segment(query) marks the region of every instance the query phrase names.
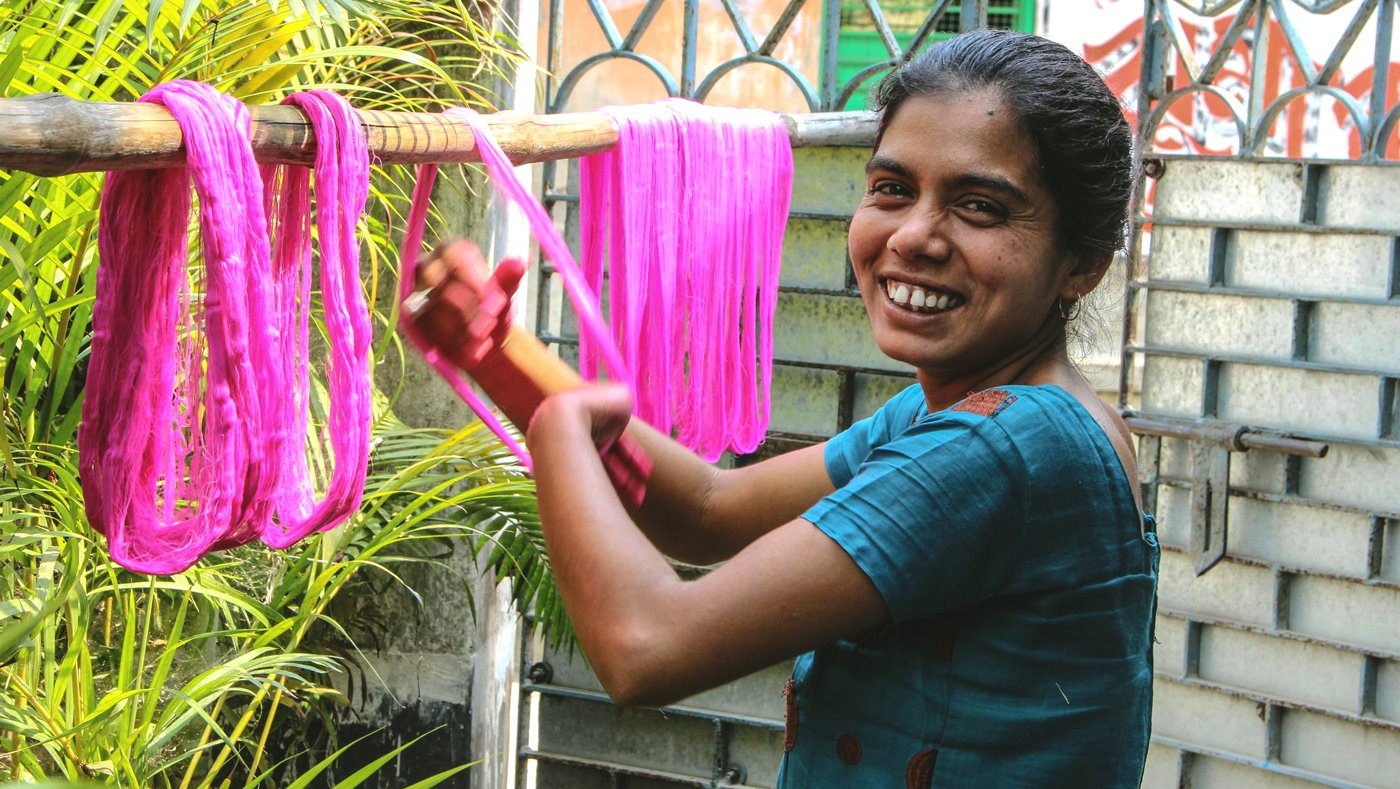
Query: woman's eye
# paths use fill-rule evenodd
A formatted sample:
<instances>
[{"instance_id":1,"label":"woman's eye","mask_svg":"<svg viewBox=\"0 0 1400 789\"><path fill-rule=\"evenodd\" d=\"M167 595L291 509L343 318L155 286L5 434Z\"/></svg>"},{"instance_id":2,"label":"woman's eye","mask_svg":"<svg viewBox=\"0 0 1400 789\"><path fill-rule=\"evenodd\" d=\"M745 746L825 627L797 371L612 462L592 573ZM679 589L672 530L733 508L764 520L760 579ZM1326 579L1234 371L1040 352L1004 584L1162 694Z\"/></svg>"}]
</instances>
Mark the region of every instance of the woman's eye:
<instances>
[{"instance_id":1,"label":"woman's eye","mask_svg":"<svg viewBox=\"0 0 1400 789\"><path fill-rule=\"evenodd\" d=\"M969 215L981 221L994 221L1005 218L1006 213L1000 205L989 200L978 198L970 198L961 204L962 209Z\"/></svg>"},{"instance_id":2,"label":"woman's eye","mask_svg":"<svg viewBox=\"0 0 1400 789\"><path fill-rule=\"evenodd\" d=\"M874 196L890 196L892 197L905 196L909 193L908 189L898 182L890 181L879 181L867 188L867 194Z\"/></svg>"}]
</instances>

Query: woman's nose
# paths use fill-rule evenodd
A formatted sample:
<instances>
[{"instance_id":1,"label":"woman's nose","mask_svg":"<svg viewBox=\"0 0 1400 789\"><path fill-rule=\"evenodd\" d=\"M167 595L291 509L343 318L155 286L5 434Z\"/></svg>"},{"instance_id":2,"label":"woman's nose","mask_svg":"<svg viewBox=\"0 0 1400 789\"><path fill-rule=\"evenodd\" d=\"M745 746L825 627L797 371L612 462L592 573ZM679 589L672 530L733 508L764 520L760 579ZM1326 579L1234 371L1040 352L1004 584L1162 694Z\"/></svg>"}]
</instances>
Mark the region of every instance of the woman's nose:
<instances>
[{"instance_id":1,"label":"woman's nose","mask_svg":"<svg viewBox=\"0 0 1400 789\"><path fill-rule=\"evenodd\" d=\"M910 261L918 260L941 261L947 258L951 249L947 231L948 212L938 209L930 209L909 212L890 236L886 246L900 257Z\"/></svg>"}]
</instances>

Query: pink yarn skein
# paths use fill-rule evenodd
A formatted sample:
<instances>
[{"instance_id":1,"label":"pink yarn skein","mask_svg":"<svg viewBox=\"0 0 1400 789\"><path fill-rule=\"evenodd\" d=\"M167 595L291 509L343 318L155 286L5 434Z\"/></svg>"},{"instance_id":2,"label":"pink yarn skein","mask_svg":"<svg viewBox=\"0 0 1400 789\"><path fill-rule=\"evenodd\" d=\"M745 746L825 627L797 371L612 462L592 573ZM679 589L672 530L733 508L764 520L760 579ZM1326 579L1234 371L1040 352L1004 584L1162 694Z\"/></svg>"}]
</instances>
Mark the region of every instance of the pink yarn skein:
<instances>
[{"instance_id":1,"label":"pink yarn skein","mask_svg":"<svg viewBox=\"0 0 1400 789\"><path fill-rule=\"evenodd\" d=\"M138 572L164 574L184 570L206 553L259 539L283 547L315 529L330 528L356 511L361 493L368 445L368 321L359 287L354 225L367 191L367 152L357 123L344 101L330 94L293 98L307 110L318 137L317 183L322 285L330 341L331 439L338 463L325 502L312 506L304 449L310 249L304 168L285 168L282 193L265 206L264 176L252 156L247 108L207 86L181 81L158 85L139 100L163 104L180 124L187 152L187 167L112 173L104 185L99 224L100 269L93 318L94 331L79 438L80 464L88 520L107 537L113 561ZM199 292L190 290L187 259L191 180L197 195L204 262ZM278 253L274 262L265 210L277 213Z\"/></svg>"},{"instance_id":2,"label":"pink yarn skein","mask_svg":"<svg viewBox=\"0 0 1400 789\"><path fill-rule=\"evenodd\" d=\"M790 203L793 166L789 136L779 116L765 111L710 107L677 98L651 104L604 109L619 125L619 143L611 150L582 159L580 174L581 264L592 288L600 289L607 259L610 322L619 348L638 377L634 388L639 416L713 462L726 449L751 453L763 439L771 414L772 336L783 241ZM581 335L581 367L586 377L596 373L595 339Z\"/></svg>"}]
</instances>

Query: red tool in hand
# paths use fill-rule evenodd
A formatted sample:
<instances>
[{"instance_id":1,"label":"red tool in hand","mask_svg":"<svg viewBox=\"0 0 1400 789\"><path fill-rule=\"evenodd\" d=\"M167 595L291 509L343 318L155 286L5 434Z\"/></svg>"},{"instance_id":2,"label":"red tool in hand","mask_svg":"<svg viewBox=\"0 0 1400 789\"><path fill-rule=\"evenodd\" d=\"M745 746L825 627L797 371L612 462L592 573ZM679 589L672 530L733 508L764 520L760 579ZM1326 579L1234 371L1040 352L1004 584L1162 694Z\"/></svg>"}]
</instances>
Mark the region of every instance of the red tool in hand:
<instances>
[{"instance_id":1,"label":"red tool in hand","mask_svg":"<svg viewBox=\"0 0 1400 789\"><path fill-rule=\"evenodd\" d=\"M583 379L532 335L511 322L510 300L526 268L521 261L506 258L490 275L478 249L468 241L441 243L417 269L418 289L405 303L415 327L448 359L474 379L497 406L518 428L526 428L539 406L550 395L585 385ZM652 463L641 446L625 434L610 446L600 448L601 459L624 505L635 510L643 501Z\"/></svg>"}]
</instances>

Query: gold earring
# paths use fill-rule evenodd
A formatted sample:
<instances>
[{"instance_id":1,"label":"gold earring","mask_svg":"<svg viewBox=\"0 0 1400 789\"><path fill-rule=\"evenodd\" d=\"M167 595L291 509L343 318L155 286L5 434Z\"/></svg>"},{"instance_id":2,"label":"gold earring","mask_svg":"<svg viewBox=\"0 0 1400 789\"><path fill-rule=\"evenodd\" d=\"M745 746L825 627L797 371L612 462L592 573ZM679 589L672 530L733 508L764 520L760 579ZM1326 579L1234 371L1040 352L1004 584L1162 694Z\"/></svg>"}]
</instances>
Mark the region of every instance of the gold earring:
<instances>
[{"instance_id":1,"label":"gold earring","mask_svg":"<svg viewBox=\"0 0 1400 789\"><path fill-rule=\"evenodd\" d=\"M1080 292L1076 288L1075 299L1070 303L1070 307L1066 309L1063 298L1057 299L1057 304L1060 318L1067 322L1073 321L1079 315L1081 308L1081 297Z\"/></svg>"}]
</instances>

